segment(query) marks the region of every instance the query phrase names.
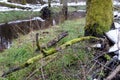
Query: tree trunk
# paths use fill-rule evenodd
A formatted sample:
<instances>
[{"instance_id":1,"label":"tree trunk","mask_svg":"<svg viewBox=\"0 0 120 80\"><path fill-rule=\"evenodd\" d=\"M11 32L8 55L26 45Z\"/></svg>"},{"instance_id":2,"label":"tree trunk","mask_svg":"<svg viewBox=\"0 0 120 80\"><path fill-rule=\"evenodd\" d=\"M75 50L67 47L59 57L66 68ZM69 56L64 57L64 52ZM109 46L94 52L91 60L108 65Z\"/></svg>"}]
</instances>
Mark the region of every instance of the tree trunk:
<instances>
[{"instance_id":1,"label":"tree trunk","mask_svg":"<svg viewBox=\"0 0 120 80\"><path fill-rule=\"evenodd\" d=\"M78 0L75 0L76 3L78 3Z\"/></svg>"},{"instance_id":2,"label":"tree trunk","mask_svg":"<svg viewBox=\"0 0 120 80\"><path fill-rule=\"evenodd\" d=\"M51 5L51 0L48 0L48 6L50 9Z\"/></svg>"},{"instance_id":3,"label":"tree trunk","mask_svg":"<svg viewBox=\"0 0 120 80\"><path fill-rule=\"evenodd\" d=\"M95 36L99 37L103 36L103 33L109 30L112 24L113 20L113 5L112 0L87 0L87 10L86 19L85 32L85 36Z\"/></svg>"},{"instance_id":4,"label":"tree trunk","mask_svg":"<svg viewBox=\"0 0 120 80\"><path fill-rule=\"evenodd\" d=\"M43 0L39 0L40 4L42 4L43 6L44 2Z\"/></svg>"},{"instance_id":5,"label":"tree trunk","mask_svg":"<svg viewBox=\"0 0 120 80\"><path fill-rule=\"evenodd\" d=\"M21 4L25 5L26 4L26 0L22 0Z\"/></svg>"},{"instance_id":6,"label":"tree trunk","mask_svg":"<svg viewBox=\"0 0 120 80\"><path fill-rule=\"evenodd\" d=\"M60 4L64 3L63 2L63 0L60 0Z\"/></svg>"},{"instance_id":7,"label":"tree trunk","mask_svg":"<svg viewBox=\"0 0 120 80\"><path fill-rule=\"evenodd\" d=\"M62 11L64 18L64 20L67 20L68 12L67 0L63 0L63 6Z\"/></svg>"}]
</instances>

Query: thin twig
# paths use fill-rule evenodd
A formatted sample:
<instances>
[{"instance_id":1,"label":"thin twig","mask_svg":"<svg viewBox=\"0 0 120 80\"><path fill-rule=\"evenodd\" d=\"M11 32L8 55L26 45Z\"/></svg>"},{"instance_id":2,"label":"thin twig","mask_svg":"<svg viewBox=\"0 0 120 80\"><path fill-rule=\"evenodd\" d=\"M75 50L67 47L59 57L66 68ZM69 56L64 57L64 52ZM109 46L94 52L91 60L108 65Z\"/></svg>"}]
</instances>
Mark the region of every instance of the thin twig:
<instances>
[{"instance_id":1,"label":"thin twig","mask_svg":"<svg viewBox=\"0 0 120 80\"><path fill-rule=\"evenodd\" d=\"M83 78L83 80L87 80L86 75L85 66L84 65L80 65L82 66ZM82 61L81 63L83 64Z\"/></svg>"},{"instance_id":2,"label":"thin twig","mask_svg":"<svg viewBox=\"0 0 120 80\"><path fill-rule=\"evenodd\" d=\"M49 56L46 58L44 58L44 60L47 59L47 58L51 60L46 61L43 65L40 65L43 67L50 63L50 62L54 61L55 58L56 60L57 55L53 54L55 56L51 58L53 59L49 58L51 56ZM25 80L29 80L30 78L36 74L36 72L40 71L41 69L41 67L37 69L32 72ZM41 61L40 60L40 62L41 62Z\"/></svg>"},{"instance_id":3,"label":"thin twig","mask_svg":"<svg viewBox=\"0 0 120 80\"><path fill-rule=\"evenodd\" d=\"M112 72L112 69L99 62L97 61L99 60L93 60L96 62L107 69L111 70Z\"/></svg>"},{"instance_id":4,"label":"thin twig","mask_svg":"<svg viewBox=\"0 0 120 80\"><path fill-rule=\"evenodd\" d=\"M41 70L42 75L42 79L45 80L44 71L43 70L43 66L41 66L40 70ZM43 64L43 59L41 59L41 65L44 65Z\"/></svg>"},{"instance_id":5,"label":"thin twig","mask_svg":"<svg viewBox=\"0 0 120 80\"><path fill-rule=\"evenodd\" d=\"M91 67L87 73L88 75L90 73L95 66L97 62L95 62L92 67Z\"/></svg>"}]
</instances>

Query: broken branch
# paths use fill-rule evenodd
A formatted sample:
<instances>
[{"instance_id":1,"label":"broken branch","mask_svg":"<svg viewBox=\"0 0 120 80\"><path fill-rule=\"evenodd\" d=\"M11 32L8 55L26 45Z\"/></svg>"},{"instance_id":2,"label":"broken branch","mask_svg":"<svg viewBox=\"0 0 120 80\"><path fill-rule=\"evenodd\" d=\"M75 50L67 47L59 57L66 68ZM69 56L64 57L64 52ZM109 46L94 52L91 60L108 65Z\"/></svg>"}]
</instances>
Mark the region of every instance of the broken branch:
<instances>
[{"instance_id":1,"label":"broken branch","mask_svg":"<svg viewBox=\"0 0 120 80\"><path fill-rule=\"evenodd\" d=\"M68 36L68 31L67 31L60 33L57 37L47 43L47 45L40 46L39 43L39 39L38 41L39 37L38 39L39 34L37 32L36 37L36 44L37 48L36 51L41 51L43 49L48 48L53 46L57 43L62 39L67 36Z\"/></svg>"},{"instance_id":2,"label":"broken branch","mask_svg":"<svg viewBox=\"0 0 120 80\"><path fill-rule=\"evenodd\" d=\"M112 80L120 70L120 66L119 64L116 68L105 80Z\"/></svg>"}]
</instances>

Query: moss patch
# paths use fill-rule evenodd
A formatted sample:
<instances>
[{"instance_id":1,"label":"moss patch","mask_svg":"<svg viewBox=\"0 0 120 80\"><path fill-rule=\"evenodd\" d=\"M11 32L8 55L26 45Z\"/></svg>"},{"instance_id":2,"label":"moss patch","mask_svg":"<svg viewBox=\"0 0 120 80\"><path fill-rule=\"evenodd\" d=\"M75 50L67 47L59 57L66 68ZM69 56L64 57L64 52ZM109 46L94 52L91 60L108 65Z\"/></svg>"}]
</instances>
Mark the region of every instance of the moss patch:
<instances>
[{"instance_id":1,"label":"moss patch","mask_svg":"<svg viewBox=\"0 0 120 80\"><path fill-rule=\"evenodd\" d=\"M87 5L87 9L86 22L85 31L85 35L99 36L103 35L103 32L105 32L109 30L111 26L113 19L113 9L112 0L89 0L91 1L87 0L89 1L86 3L90 5Z\"/></svg>"}]
</instances>

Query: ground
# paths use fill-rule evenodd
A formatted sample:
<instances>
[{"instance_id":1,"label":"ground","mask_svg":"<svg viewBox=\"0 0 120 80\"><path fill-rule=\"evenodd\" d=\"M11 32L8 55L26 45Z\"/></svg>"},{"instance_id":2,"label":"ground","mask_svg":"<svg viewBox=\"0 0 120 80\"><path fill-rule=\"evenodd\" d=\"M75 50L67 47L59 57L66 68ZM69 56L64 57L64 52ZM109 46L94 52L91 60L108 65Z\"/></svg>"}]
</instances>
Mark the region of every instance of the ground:
<instances>
[{"instance_id":1,"label":"ground","mask_svg":"<svg viewBox=\"0 0 120 80\"><path fill-rule=\"evenodd\" d=\"M67 79L78 80L84 76L84 72L81 70L84 70L84 66L86 65L80 65L87 63L87 61L93 56L90 56L90 52L87 52L85 51L84 42L80 42L54 55L56 55L56 56L52 61L43 67L41 69L40 66L42 64L46 64L46 62L41 63L41 61L39 62L37 62L29 67L22 70L14 73L10 75L6 78L4 79L15 80L22 80L28 78L30 78L27 80L40 80L44 78L47 80L52 80L57 79L62 80ZM40 44L44 44L55 37L56 36L63 31L68 31L69 35L64 39L59 42L56 46L58 46L69 40L79 37L82 37L84 32L83 30L85 22L85 19L84 18L78 19L70 21L70 20L64 22L64 23L54 26L50 26L52 27L44 30L32 32L25 36L22 36L14 41L14 45L10 49L6 50L2 53L1 52L0 63L2 63L0 66L0 67L2 71L0 73L3 73L3 71L6 71L19 65L26 61L28 59L36 55L40 54L41 53L36 53L34 52L36 48L34 41L35 39L35 33L38 32L40 35ZM33 76L29 76L35 71L36 71L34 75ZM39 68L40 68L40 72L35 70Z\"/></svg>"}]
</instances>

